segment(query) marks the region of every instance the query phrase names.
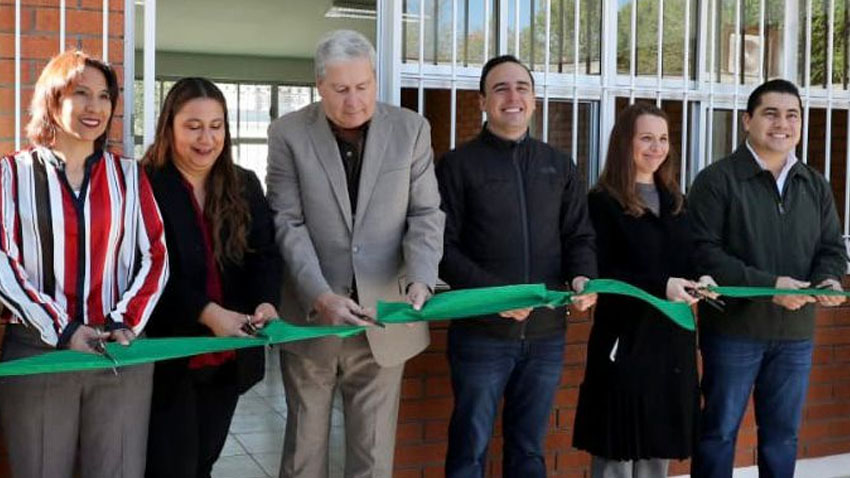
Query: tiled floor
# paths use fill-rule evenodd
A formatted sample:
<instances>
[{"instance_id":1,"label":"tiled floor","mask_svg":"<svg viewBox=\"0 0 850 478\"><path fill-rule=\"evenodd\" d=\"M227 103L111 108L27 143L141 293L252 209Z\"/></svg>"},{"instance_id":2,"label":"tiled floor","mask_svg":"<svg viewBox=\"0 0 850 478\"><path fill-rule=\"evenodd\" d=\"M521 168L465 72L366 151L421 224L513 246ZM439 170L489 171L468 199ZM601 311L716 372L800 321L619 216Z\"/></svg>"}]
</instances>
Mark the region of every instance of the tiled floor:
<instances>
[{"instance_id":1,"label":"tiled floor","mask_svg":"<svg viewBox=\"0 0 850 478\"><path fill-rule=\"evenodd\" d=\"M224 449L213 470L212 478L269 478L278 476L286 415L286 406L279 365L279 355L276 349L267 349L266 374L265 379L250 390L240 398ZM330 478L341 478L344 459L344 437L341 405L337 397L335 401L332 419L330 455Z\"/></svg>"}]
</instances>

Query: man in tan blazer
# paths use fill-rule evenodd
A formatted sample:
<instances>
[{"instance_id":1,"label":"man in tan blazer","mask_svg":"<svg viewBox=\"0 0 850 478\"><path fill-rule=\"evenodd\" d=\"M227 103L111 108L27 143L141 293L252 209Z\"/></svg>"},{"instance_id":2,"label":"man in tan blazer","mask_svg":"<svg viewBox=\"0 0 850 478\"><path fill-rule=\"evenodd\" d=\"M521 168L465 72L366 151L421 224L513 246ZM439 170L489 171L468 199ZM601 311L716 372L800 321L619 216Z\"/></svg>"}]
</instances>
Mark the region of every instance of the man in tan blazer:
<instances>
[{"instance_id":1,"label":"man in tan blazer","mask_svg":"<svg viewBox=\"0 0 850 478\"><path fill-rule=\"evenodd\" d=\"M366 333L350 338L324 338L283 345L281 363L288 410L280 477L326 478L328 471L328 440L334 388L340 388L344 406L346 441L345 477L391 477L397 415L404 361L421 352L430 343L426 324L372 326L376 300L406 300L419 309L432 293L441 256L444 220L435 176L428 123L416 113L376 102L375 50L366 38L354 31L334 31L319 42L315 59L317 88L323 100L274 121L269 129L268 192L286 268L281 309L283 319L302 324L330 325L353 324L370 326Z\"/></svg>"}]
</instances>

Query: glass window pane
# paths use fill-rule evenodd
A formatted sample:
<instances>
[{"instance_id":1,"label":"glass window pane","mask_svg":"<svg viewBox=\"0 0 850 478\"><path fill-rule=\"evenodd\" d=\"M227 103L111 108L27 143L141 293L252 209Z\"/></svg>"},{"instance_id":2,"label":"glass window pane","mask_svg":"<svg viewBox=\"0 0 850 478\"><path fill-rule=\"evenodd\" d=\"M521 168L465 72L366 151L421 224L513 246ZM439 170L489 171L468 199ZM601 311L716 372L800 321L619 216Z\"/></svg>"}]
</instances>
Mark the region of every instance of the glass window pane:
<instances>
[{"instance_id":1,"label":"glass window pane","mask_svg":"<svg viewBox=\"0 0 850 478\"><path fill-rule=\"evenodd\" d=\"M658 34L658 0L624 0L619 2L617 27L618 31L617 46L617 65L618 73L629 74L631 65L631 18L633 4L637 1L637 13L636 22L637 38L635 47L636 65L635 70L638 75L657 76ZM665 0L663 15L663 30L662 70L665 77L681 78L685 69L684 54L685 16L687 5L689 17L689 51L687 71L690 78L695 78L696 54L696 44L699 27L698 21L699 5L698 0Z\"/></svg>"},{"instance_id":2,"label":"glass window pane","mask_svg":"<svg viewBox=\"0 0 850 478\"><path fill-rule=\"evenodd\" d=\"M278 115L282 116L290 112L296 111L311 103L311 87L307 86L278 86Z\"/></svg>"},{"instance_id":3,"label":"glass window pane","mask_svg":"<svg viewBox=\"0 0 850 478\"><path fill-rule=\"evenodd\" d=\"M216 84L222 92L225 98L228 110L229 126L231 137L235 144L238 140L239 136L238 119L238 106L239 102L238 98L239 90L239 85L234 83L226 83L216 82Z\"/></svg>"},{"instance_id":4,"label":"glass window pane","mask_svg":"<svg viewBox=\"0 0 850 478\"><path fill-rule=\"evenodd\" d=\"M724 83L734 83L737 70L739 83L759 83L759 64L761 60L761 40L759 36L760 11L761 5L760 0L722 0L717 2L715 38L715 80ZM783 49L782 42L782 30L784 26L784 0L765 0L765 27L764 60L763 66L765 77L777 76L781 74L780 68ZM740 15L740 30L735 22Z\"/></svg>"},{"instance_id":5,"label":"glass window pane","mask_svg":"<svg viewBox=\"0 0 850 478\"><path fill-rule=\"evenodd\" d=\"M572 73L575 69L575 2L579 1L580 12L578 37L579 45L579 55L578 62L580 74L601 74L601 26L602 2L583 0L551 0L549 45L550 57L550 71L558 73ZM546 26L547 0L515 0L509 2L508 21L508 52L512 54L516 52L515 38L516 22L516 1L520 1L520 43L519 58L536 71L545 71Z\"/></svg>"},{"instance_id":6,"label":"glass window pane","mask_svg":"<svg viewBox=\"0 0 850 478\"><path fill-rule=\"evenodd\" d=\"M424 56L424 63L450 65L452 58L452 13L453 6L451 0L426 0L420 4L420 0L403 0L402 43L402 62L419 62L419 40L420 18L423 22ZM457 64L461 66L480 66L496 54L496 0L456 0L456 27L457 45L456 56ZM485 8L489 8L489 29L487 59L484 54L484 46ZM421 6L424 13L420 15Z\"/></svg>"},{"instance_id":7,"label":"glass window pane","mask_svg":"<svg viewBox=\"0 0 850 478\"><path fill-rule=\"evenodd\" d=\"M713 112L713 121L711 142L712 146L712 154L710 158L707 158L706 164L711 163L728 155L733 151L733 147L737 147L737 144L733 146L732 141L733 137L732 128L732 110L724 109L715 109ZM739 115L737 125L738 129L737 136L738 143L744 140L745 134L741 117L744 111L738 110Z\"/></svg>"},{"instance_id":8,"label":"glass window pane","mask_svg":"<svg viewBox=\"0 0 850 478\"><path fill-rule=\"evenodd\" d=\"M267 85L261 85L241 84L239 88L239 138L265 138L271 119L270 115L271 103L271 86Z\"/></svg>"},{"instance_id":9,"label":"glass window pane","mask_svg":"<svg viewBox=\"0 0 850 478\"><path fill-rule=\"evenodd\" d=\"M689 32L687 76L695 80L696 50L697 34L699 30L698 20L699 4L696 0L665 0L663 18L664 29L662 59L662 70L665 77L681 78L684 74L684 47L686 1L689 3L687 10L689 15L688 26Z\"/></svg>"},{"instance_id":10,"label":"glass window pane","mask_svg":"<svg viewBox=\"0 0 850 478\"><path fill-rule=\"evenodd\" d=\"M233 145L234 151L235 162L241 166L252 171L256 174L265 190L265 181L268 151L267 144L243 144Z\"/></svg>"},{"instance_id":11,"label":"glass window pane","mask_svg":"<svg viewBox=\"0 0 850 478\"><path fill-rule=\"evenodd\" d=\"M811 85L826 87L827 83L828 15L829 0L812 0L812 41L810 54L811 76ZM833 64L832 80L834 87L847 89L848 79L848 37L848 9L847 2L841 1L835 1L833 33ZM806 24L806 8L800 8L800 24L798 66L798 82L803 87L805 82Z\"/></svg>"}]
</instances>

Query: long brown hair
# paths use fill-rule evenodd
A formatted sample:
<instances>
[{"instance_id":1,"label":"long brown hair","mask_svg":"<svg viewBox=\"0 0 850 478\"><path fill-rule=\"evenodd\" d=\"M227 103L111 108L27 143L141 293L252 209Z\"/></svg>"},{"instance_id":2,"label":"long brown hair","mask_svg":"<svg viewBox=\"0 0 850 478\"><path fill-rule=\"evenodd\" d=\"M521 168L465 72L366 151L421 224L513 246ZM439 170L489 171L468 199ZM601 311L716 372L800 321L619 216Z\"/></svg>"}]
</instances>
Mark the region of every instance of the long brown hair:
<instances>
[{"instance_id":1,"label":"long brown hair","mask_svg":"<svg viewBox=\"0 0 850 478\"><path fill-rule=\"evenodd\" d=\"M242 184L232 157L232 145L225 97L219 88L205 78L192 77L181 79L172 87L167 95L158 120L155 141L148 149L142 160L143 165L157 169L163 168L174 161L174 118L187 102L200 98L212 99L219 103L224 113L225 138L222 152L216 160L206 180L207 192L204 207L204 217L211 223L215 258L220 267L226 260L238 264L242 262L244 255L248 250L248 231L251 219L248 204L241 194ZM226 231L227 235L222 242L222 234Z\"/></svg>"},{"instance_id":2,"label":"long brown hair","mask_svg":"<svg viewBox=\"0 0 850 478\"><path fill-rule=\"evenodd\" d=\"M56 123L55 117L61 108L60 103L62 95L75 85L86 67L92 67L101 72L105 78L111 105L111 112L104 133L96 139L94 144L96 149L106 149L111 122L116 110L119 94L119 90L116 73L109 65L78 50L69 50L53 57L43 69L36 83L30 106L31 118L26 127L27 137L35 145L51 147L55 144L56 130L61 127Z\"/></svg>"},{"instance_id":3,"label":"long brown hair","mask_svg":"<svg viewBox=\"0 0 850 478\"><path fill-rule=\"evenodd\" d=\"M627 214L640 217L645 211L646 205L636 190L636 170L633 157L632 143L638 118L643 115L652 115L662 118L669 125L669 118L662 110L651 104L635 103L620 113L612 130L605 165L595 189L607 192L622 206ZM677 215L682 210L684 201L677 178L678 159L671 146L666 159L653 175L656 186L671 194L674 202L672 212Z\"/></svg>"}]
</instances>

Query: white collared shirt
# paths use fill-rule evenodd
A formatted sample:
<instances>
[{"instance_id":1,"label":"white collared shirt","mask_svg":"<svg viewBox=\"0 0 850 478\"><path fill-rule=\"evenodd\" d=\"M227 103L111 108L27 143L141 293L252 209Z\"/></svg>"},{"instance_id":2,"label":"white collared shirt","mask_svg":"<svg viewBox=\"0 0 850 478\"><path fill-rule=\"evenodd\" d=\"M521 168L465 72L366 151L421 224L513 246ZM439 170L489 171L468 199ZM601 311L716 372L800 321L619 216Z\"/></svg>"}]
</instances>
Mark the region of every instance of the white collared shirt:
<instances>
[{"instance_id":1,"label":"white collared shirt","mask_svg":"<svg viewBox=\"0 0 850 478\"><path fill-rule=\"evenodd\" d=\"M784 184L791 168L798 160L792 149L792 151L788 153L785 163L776 179L778 190L781 196L783 190ZM758 165L764 170L770 170L767 166L760 158L751 146L747 139L745 143Z\"/></svg>"}]
</instances>

